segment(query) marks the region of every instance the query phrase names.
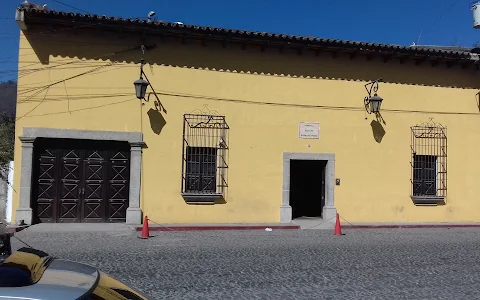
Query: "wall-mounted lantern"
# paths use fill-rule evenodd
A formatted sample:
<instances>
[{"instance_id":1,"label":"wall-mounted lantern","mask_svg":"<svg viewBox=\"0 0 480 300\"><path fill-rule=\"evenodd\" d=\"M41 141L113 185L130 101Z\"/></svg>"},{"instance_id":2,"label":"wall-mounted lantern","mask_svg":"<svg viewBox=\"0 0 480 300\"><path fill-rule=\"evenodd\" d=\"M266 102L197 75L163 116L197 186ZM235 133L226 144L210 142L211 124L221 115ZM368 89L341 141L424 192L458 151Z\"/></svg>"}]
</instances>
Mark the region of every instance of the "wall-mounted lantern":
<instances>
[{"instance_id":1,"label":"wall-mounted lantern","mask_svg":"<svg viewBox=\"0 0 480 300\"><path fill-rule=\"evenodd\" d=\"M140 78L134 82L136 94L136 97L139 99L144 99L146 94L146 90L149 84L147 81L143 80L143 78Z\"/></svg>"},{"instance_id":2,"label":"wall-mounted lantern","mask_svg":"<svg viewBox=\"0 0 480 300\"><path fill-rule=\"evenodd\" d=\"M369 95L364 98L364 103L366 111L370 114L372 113L377 114L380 112L381 106L383 100L384 99L377 95L378 87L378 83L383 81L381 80L383 79L377 79L377 80L370 82L365 85L368 94ZM372 90L374 93L373 97L372 94Z\"/></svg>"},{"instance_id":3,"label":"wall-mounted lantern","mask_svg":"<svg viewBox=\"0 0 480 300\"><path fill-rule=\"evenodd\" d=\"M149 102L150 96L152 94L154 95L156 99L154 103L157 109L160 108L165 112L166 112L165 108L164 108L159 99L159 98L150 82L147 76L143 70L144 63L144 59L142 57L141 61L140 70L140 77L138 80L134 81L135 92L138 99L143 100L147 102ZM148 97L146 99L147 89L148 85L152 89L152 93L148 93ZM143 79L144 76L146 80ZM143 45L142 48L143 50Z\"/></svg>"},{"instance_id":4,"label":"wall-mounted lantern","mask_svg":"<svg viewBox=\"0 0 480 300\"><path fill-rule=\"evenodd\" d=\"M136 97L139 99L145 99L147 87L151 84L149 82L143 79L144 74L143 67L144 63L144 59L141 60L140 73L140 78L134 82Z\"/></svg>"}]
</instances>

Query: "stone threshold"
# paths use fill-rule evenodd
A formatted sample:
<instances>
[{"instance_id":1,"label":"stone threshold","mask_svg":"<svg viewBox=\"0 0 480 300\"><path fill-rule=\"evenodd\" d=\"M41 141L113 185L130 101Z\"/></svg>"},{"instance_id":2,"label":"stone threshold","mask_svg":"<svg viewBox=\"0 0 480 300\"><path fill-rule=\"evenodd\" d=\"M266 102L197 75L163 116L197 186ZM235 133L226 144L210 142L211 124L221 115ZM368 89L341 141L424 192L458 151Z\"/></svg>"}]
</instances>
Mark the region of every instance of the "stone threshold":
<instances>
[{"instance_id":1,"label":"stone threshold","mask_svg":"<svg viewBox=\"0 0 480 300\"><path fill-rule=\"evenodd\" d=\"M273 230L296 230L300 229L300 226L292 223L288 223L284 224L280 223L257 223L253 224L149 224L149 231L206 231L239 230L265 230L266 228L270 228ZM134 231L142 231L144 225L134 225Z\"/></svg>"}]
</instances>

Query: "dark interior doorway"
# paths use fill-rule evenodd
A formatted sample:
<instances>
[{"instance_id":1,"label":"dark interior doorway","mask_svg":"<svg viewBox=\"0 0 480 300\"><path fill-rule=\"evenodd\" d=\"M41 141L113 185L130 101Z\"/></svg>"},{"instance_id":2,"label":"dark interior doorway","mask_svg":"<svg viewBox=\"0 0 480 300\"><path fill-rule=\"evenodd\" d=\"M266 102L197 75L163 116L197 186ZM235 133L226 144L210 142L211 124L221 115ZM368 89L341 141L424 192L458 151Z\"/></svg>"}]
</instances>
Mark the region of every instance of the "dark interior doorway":
<instances>
[{"instance_id":1,"label":"dark interior doorway","mask_svg":"<svg viewBox=\"0 0 480 300\"><path fill-rule=\"evenodd\" d=\"M322 211L325 204L325 170L327 161L317 160L290 160L290 192L289 203L292 208L292 219L303 217L322 217Z\"/></svg>"}]
</instances>

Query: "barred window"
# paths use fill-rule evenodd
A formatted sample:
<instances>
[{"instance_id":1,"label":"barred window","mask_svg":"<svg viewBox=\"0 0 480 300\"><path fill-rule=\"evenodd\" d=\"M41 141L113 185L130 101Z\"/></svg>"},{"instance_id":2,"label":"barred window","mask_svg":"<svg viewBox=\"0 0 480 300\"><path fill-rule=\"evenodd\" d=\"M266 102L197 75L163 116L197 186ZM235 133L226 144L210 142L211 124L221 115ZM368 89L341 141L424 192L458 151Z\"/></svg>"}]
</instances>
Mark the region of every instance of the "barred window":
<instances>
[{"instance_id":1,"label":"barred window","mask_svg":"<svg viewBox=\"0 0 480 300\"><path fill-rule=\"evenodd\" d=\"M411 183L412 185L411 197L415 204L425 204L434 205L445 202L447 193L447 144L446 127L436 123L431 120L427 123L411 127L412 141L411 145L412 157L411 163L412 171Z\"/></svg>"},{"instance_id":2,"label":"barred window","mask_svg":"<svg viewBox=\"0 0 480 300\"><path fill-rule=\"evenodd\" d=\"M414 153L413 166L413 196L437 196L437 189L436 185L437 177L437 156L433 155L418 155Z\"/></svg>"},{"instance_id":3,"label":"barred window","mask_svg":"<svg viewBox=\"0 0 480 300\"><path fill-rule=\"evenodd\" d=\"M184 114L184 120L183 143L182 166L182 195L187 203L214 203L219 200L225 198L225 191L228 186L227 182L228 134L229 127L224 116L196 114Z\"/></svg>"},{"instance_id":4,"label":"barred window","mask_svg":"<svg viewBox=\"0 0 480 300\"><path fill-rule=\"evenodd\" d=\"M217 161L217 149L210 147L196 147L186 146L186 166L185 179L186 183L185 188L185 192L190 193L200 192L205 193L216 193L216 183Z\"/></svg>"}]
</instances>

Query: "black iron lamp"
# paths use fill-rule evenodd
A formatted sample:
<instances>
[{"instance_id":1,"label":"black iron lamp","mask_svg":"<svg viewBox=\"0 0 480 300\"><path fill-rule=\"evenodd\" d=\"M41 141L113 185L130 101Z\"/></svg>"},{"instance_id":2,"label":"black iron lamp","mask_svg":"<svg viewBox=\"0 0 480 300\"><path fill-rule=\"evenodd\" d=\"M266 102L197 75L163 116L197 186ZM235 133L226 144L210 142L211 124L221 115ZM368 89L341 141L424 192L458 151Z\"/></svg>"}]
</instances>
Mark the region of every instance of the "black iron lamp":
<instances>
[{"instance_id":1,"label":"black iron lamp","mask_svg":"<svg viewBox=\"0 0 480 300\"><path fill-rule=\"evenodd\" d=\"M147 87L150 85L149 82L143 79L144 72L143 71L144 59L141 60L140 73L140 78L134 82L136 97L139 99L145 99Z\"/></svg>"},{"instance_id":2,"label":"black iron lamp","mask_svg":"<svg viewBox=\"0 0 480 300\"><path fill-rule=\"evenodd\" d=\"M143 100L147 102L149 102L150 96L152 94L154 95L156 99L154 101L155 106L158 110L158 108L162 108L162 109L165 113L166 111L160 101L159 98L150 82L147 76L143 70L144 63L144 59L142 57L141 61L140 70L140 78L134 82L136 97L141 100ZM147 98L147 88L149 85L153 92L149 92ZM146 80L143 79L144 76ZM143 50L143 45L142 48Z\"/></svg>"},{"instance_id":3,"label":"black iron lamp","mask_svg":"<svg viewBox=\"0 0 480 300\"><path fill-rule=\"evenodd\" d=\"M139 78L141 79L136 80L134 83L136 93L136 97L139 99L144 99L146 94L147 87L150 84L141 77Z\"/></svg>"},{"instance_id":4,"label":"black iron lamp","mask_svg":"<svg viewBox=\"0 0 480 300\"><path fill-rule=\"evenodd\" d=\"M381 105L383 100L383 98L379 97L375 92L374 96L370 97L368 101L370 106L369 108L370 112L375 114L380 112Z\"/></svg>"},{"instance_id":5,"label":"black iron lamp","mask_svg":"<svg viewBox=\"0 0 480 300\"><path fill-rule=\"evenodd\" d=\"M375 114L379 114L383 100L384 99L377 95L378 87L378 83L382 81L382 79L378 79L378 80L373 81L366 84L365 87L369 95L364 98L364 103L366 111L370 114L374 113ZM375 92L373 96L371 95L372 91Z\"/></svg>"}]
</instances>

